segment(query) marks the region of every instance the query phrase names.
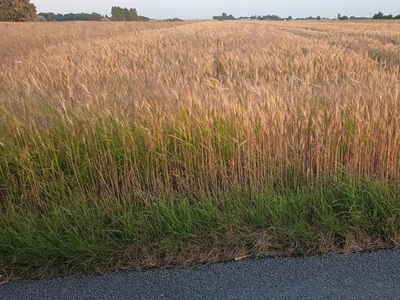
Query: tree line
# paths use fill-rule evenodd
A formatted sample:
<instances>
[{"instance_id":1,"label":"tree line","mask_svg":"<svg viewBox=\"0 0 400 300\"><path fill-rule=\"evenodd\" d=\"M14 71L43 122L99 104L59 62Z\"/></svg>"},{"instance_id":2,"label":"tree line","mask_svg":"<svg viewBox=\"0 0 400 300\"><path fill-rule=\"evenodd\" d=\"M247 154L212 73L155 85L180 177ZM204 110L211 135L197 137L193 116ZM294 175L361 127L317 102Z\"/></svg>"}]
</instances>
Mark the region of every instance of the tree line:
<instances>
[{"instance_id":1,"label":"tree line","mask_svg":"<svg viewBox=\"0 0 400 300\"><path fill-rule=\"evenodd\" d=\"M221 21L228 20L266 20L270 21L275 20L279 21L285 20L289 21L296 20L330 20L327 18L321 18L320 16L314 17L299 18L293 19L291 15L286 18L283 18L279 16L275 15L265 15L263 16L259 15L255 15L248 17L243 17L235 18L232 14L222 13L221 15L215 16L212 19ZM391 15L385 15L381 12L379 12L373 16L372 19L377 19L375 20L384 19L388 20L395 19L400 19L400 14L396 16ZM366 20L371 18L365 17L361 17L351 16L349 17L345 15L338 14L337 17L338 20Z\"/></svg>"},{"instance_id":2,"label":"tree line","mask_svg":"<svg viewBox=\"0 0 400 300\"><path fill-rule=\"evenodd\" d=\"M63 14L55 14L51 12L49 13L41 13L38 15L46 19L46 21L56 21L60 22L65 21L101 21L105 20L118 21L147 21L151 19L143 16L139 16L135 8L122 8L117 6L113 6L111 10L111 17L105 16L94 12L90 14L85 13L81 13L73 14L75 13Z\"/></svg>"},{"instance_id":3,"label":"tree line","mask_svg":"<svg viewBox=\"0 0 400 300\"><path fill-rule=\"evenodd\" d=\"M241 17L237 18L232 15L233 14L228 15L227 13L222 13L222 15L218 16L214 16L213 19L216 20L222 21L225 20L282 20L284 19L280 17L275 15L271 15L259 16L255 15L250 17Z\"/></svg>"},{"instance_id":4,"label":"tree line","mask_svg":"<svg viewBox=\"0 0 400 300\"><path fill-rule=\"evenodd\" d=\"M213 17L214 20L221 20L219 21L228 20L254 20L275 21L281 21L285 20L289 21L296 20L321 20L326 18L321 18L320 16L314 17L311 16L306 18L299 18L295 19L291 16L284 18L277 15L270 15L272 14L262 16L260 15L255 15L248 17L239 17L237 18L230 14L229 16L227 13L222 13L222 15Z\"/></svg>"},{"instance_id":5,"label":"tree line","mask_svg":"<svg viewBox=\"0 0 400 300\"><path fill-rule=\"evenodd\" d=\"M60 22L65 21L101 21L105 20L120 21L147 21L151 18L140 16L135 8L122 8L114 5L111 10L111 17L105 16L95 12L91 13L79 13L57 14L50 12L37 14L36 8L34 4L30 3L30 0L0 0L0 21L18 22L29 21L56 21ZM294 19L290 16L286 18L282 18L276 15L256 15L248 17L243 17L235 18L232 14L222 13L222 15L213 17L214 20L288 20L290 21ZM371 18L377 20L383 20L400 19L400 14L395 16L391 14L385 15L380 11ZM353 20L370 19L363 17L350 17L338 15L337 19L342 20ZM315 17L310 17L306 18L299 18L294 20L317 20L326 19L319 16ZM180 21L180 19L169 19L166 21Z\"/></svg>"},{"instance_id":6,"label":"tree line","mask_svg":"<svg viewBox=\"0 0 400 300\"><path fill-rule=\"evenodd\" d=\"M31 0L0 0L0 21L12 22L35 21L54 21L58 22L67 21L101 21L105 20L118 21L148 21L150 18L138 15L136 8L123 8L116 6L112 7L111 12L111 17L105 16L95 12L91 13L79 13L57 14L50 12L43 12L38 14L35 5L29 2Z\"/></svg>"},{"instance_id":7,"label":"tree line","mask_svg":"<svg viewBox=\"0 0 400 300\"><path fill-rule=\"evenodd\" d=\"M393 19L400 19L400 14L396 16L391 15L393 14L385 15L381 12L379 12L373 16L373 19L378 19L376 20L384 19L388 20Z\"/></svg>"},{"instance_id":8,"label":"tree line","mask_svg":"<svg viewBox=\"0 0 400 300\"><path fill-rule=\"evenodd\" d=\"M86 13L80 13L56 14L52 12L48 12L50 13L39 13L38 15L42 17L47 21L51 22L54 21L58 22L69 21L101 21L105 19L106 17L94 12L90 14Z\"/></svg>"}]
</instances>

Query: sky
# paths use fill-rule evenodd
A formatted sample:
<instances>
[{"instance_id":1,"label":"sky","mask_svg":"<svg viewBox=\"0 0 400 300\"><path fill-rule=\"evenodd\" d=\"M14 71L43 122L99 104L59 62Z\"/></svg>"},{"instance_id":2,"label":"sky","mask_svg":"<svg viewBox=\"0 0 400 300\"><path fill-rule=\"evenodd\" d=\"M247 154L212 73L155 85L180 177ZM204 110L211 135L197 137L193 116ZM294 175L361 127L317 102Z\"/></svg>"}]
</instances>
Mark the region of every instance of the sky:
<instances>
[{"instance_id":1,"label":"sky","mask_svg":"<svg viewBox=\"0 0 400 300\"><path fill-rule=\"evenodd\" d=\"M30 0L36 5L38 12L73 13L83 12L87 13L96 12L111 15L111 6L117 6L137 9L139 14L156 19L176 18L189 19L208 19L215 15L220 15L223 11L236 17L243 16L275 14L284 17L290 16L299 17L317 16L334 18L339 14L351 16L370 16L380 11L386 14L400 14L400 0L394 0L319 0L213 0L211 1L203 0L97 0Z\"/></svg>"}]
</instances>

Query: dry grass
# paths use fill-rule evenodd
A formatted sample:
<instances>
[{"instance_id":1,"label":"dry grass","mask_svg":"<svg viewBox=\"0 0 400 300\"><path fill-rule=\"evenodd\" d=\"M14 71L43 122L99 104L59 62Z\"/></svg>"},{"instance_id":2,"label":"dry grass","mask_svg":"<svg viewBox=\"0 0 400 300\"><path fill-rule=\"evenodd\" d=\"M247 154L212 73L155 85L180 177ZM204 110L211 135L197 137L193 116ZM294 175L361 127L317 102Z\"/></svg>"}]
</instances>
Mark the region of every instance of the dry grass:
<instances>
[{"instance_id":1,"label":"dry grass","mask_svg":"<svg viewBox=\"0 0 400 300\"><path fill-rule=\"evenodd\" d=\"M101 202L101 207L107 211L113 205L124 207L140 204L157 205L165 199L188 199L189 203L197 203L210 194L216 199L237 190L263 195L268 191L283 195L306 187L331 190L333 182L342 184L343 177L359 178L363 182L388 186L390 197L381 197L394 205L400 176L400 22L388 22L218 22L181 23L27 24L0 24L0 196L5 204L4 215L16 205L39 208L45 211L57 203L70 203L75 198ZM317 246L302 236L297 238L307 242L268 240L272 247L306 253L332 245L338 246L336 235L324 228L325 235L319 232ZM397 222L384 214L387 240L397 241ZM359 229L368 233L368 223L361 223L341 235L341 241ZM251 255L257 255L256 246L266 252L265 240L253 238ZM360 210L379 218L370 208L379 209L381 202L367 208L360 204ZM242 241L236 249L249 249ZM171 248L171 253L179 253L180 246ZM217 244L222 254L227 244ZM363 195L363 188L354 183L357 191ZM340 197L333 192L324 198Z\"/></svg>"}]
</instances>

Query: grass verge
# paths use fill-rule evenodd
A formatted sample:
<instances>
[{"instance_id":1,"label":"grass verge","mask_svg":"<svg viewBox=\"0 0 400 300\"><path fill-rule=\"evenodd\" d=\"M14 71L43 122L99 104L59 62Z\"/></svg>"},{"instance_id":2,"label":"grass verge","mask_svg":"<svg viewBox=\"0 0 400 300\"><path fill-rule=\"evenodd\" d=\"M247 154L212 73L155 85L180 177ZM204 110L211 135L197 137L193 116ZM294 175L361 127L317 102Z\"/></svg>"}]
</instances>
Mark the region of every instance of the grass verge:
<instances>
[{"instance_id":1,"label":"grass verge","mask_svg":"<svg viewBox=\"0 0 400 300\"><path fill-rule=\"evenodd\" d=\"M238 189L216 194L204 194L195 200L183 196L161 198L148 203L136 201L122 202L117 199L97 199L83 198L78 195L70 195L68 199L60 199L44 207L26 204L17 204L9 199L1 204L0 222L0 269L8 275L14 277L37 278L46 276L104 272L119 269L141 269L157 267L182 266L228 260L248 255L261 256L272 254L313 254L347 250L373 249L398 245L400 226L400 189L386 184L347 176L322 184L315 182L305 187L282 191L267 190L263 192L255 192Z\"/></svg>"}]
</instances>

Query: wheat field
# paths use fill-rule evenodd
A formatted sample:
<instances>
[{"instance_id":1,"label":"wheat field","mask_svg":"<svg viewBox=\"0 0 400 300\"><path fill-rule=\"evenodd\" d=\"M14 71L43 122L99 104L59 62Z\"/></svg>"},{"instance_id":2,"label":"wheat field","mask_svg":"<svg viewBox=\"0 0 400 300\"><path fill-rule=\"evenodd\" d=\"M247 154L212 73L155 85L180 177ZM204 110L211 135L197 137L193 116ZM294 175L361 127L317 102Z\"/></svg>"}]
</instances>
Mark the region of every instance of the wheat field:
<instances>
[{"instance_id":1,"label":"wheat field","mask_svg":"<svg viewBox=\"0 0 400 300\"><path fill-rule=\"evenodd\" d=\"M210 262L245 255L263 256L271 253L304 254L397 246L400 238L400 22L213 22L96 23L0 24L0 227L0 268L10 275L31 276L116 269L121 267L140 268Z\"/></svg>"}]
</instances>

